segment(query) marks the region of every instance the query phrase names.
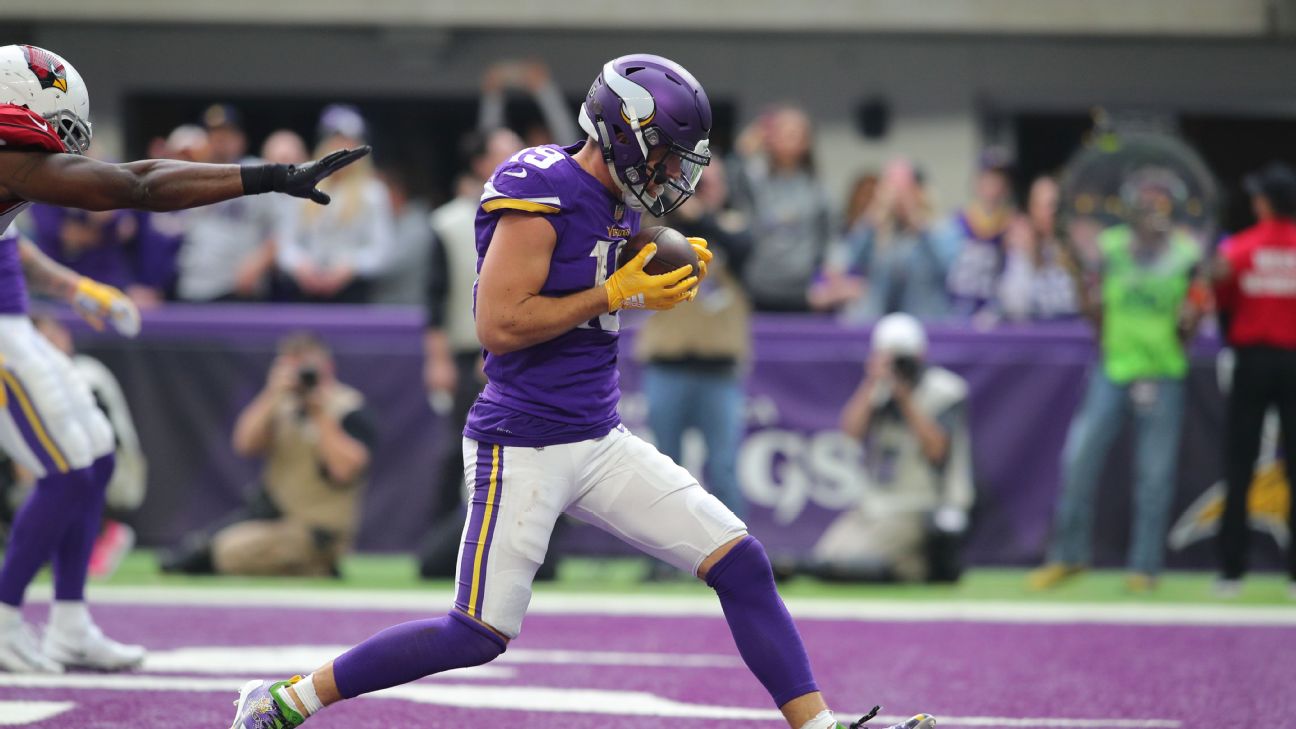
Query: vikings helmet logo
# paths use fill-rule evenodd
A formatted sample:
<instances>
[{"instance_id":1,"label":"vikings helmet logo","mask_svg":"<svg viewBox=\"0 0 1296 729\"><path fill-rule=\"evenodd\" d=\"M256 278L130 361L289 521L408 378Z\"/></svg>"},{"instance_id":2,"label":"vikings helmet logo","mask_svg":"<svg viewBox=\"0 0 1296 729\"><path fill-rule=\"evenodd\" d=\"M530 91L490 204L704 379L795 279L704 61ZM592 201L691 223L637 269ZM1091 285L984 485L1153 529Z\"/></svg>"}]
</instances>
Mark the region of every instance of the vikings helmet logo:
<instances>
[{"instance_id":1,"label":"vikings helmet logo","mask_svg":"<svg viewBox=\"0 0 1296 729\"><path fill-rule=\"evenodd\" d=\"M1273 460L1259 468L1249 489L1247 501L1247 517L1249 528L1270 534L1280 547L1285 547L1293 537L1288 531L1287 518L1292 499L1292 488L1285 477L1281 460ZM1168 543L1172 549L1181 550L1193 543L1217 535L1224 511L1226 485L1221 481L1205 491L1180 517L1169 534Z\"/></svg>"},{"instance_id":2,"label":"vikings helmet logo","mask_svg":"<svg viewBox=\"0 0 1296 729\"><path fill-rule=\"evenodd\" d=\"M45 50L23 44L22 49L30 70L35 74L40 83L42 89L56 88L66 94L68 90L68 85L65 66L57 57Z\"/></svg>"}]
</instances>

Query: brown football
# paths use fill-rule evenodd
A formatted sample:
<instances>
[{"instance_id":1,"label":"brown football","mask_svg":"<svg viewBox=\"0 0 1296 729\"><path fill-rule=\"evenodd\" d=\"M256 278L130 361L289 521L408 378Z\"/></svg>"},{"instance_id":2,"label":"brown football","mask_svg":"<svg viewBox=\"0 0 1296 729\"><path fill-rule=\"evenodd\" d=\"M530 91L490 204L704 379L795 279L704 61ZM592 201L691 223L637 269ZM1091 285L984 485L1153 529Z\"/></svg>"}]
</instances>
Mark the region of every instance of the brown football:
<instances>
[{"instance_id":1,"label":"brown football","mask_svg":"<svg viewBox=\"0 0 1296 729\"><path fill-rule=\"evenodd\" d=\"M664 274L686 265L694 266L694 275L697 271L698 256L683 233L665 226L653 226L642 229L621 248L617 261L618 269L635 257L647 243L656 242L657 252L644 268L646 272L653 275Z\"/></svg>"}]
</instances>

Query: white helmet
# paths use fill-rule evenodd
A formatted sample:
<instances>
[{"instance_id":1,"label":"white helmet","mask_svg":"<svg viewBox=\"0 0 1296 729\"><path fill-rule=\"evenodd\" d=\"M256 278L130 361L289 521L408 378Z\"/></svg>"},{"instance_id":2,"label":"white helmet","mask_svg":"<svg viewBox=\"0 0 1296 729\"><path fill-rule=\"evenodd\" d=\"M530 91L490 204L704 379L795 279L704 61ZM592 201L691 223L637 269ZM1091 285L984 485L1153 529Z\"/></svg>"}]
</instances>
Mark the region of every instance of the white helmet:
<instances>
[{"instance_id":1,"label":"white helmet","mask_svg":"<svg viewBox=\"0 0 1296 729\"><path fill-rule=\"evenodd\" d=\"M89 117L88 91L80 75L73 66L54 53L29 45L0 45L0 103L27 107L53 124L68 153L84 154L90 144L92 133Z\"/></svg>"}]
</instances>

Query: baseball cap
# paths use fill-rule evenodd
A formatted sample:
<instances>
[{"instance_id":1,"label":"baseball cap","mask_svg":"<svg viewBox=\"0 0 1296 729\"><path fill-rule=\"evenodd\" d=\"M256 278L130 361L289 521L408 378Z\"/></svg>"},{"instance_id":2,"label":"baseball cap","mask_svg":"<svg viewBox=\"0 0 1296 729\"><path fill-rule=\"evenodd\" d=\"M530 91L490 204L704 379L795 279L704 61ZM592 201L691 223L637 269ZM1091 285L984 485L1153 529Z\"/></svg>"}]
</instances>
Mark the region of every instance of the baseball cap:
<instances>
[{"instance_id":1,"label":"baseball cap","mask_svg":"<svg viewBox=\"0 0 1296 729\"><path fill-rule=\"evenodd\" d=\"M991 146L982 150L978 157L977 169L981 172L993 171L1011 175L1014 167L1014 160L1010 151L1003 147Z\"/></svg>"},{"instance_id":2,"label":"baseball cap","mask_svg":"<svg viewBox=\"0 0 1296 729\"><path fill-rule=\"evenodd\" d=\"M924 328L916 318L909 314L901 312L895 312L882 317L875 326L872 333L872 348L877 351L884 351L896 356L923 357L927 349L927 338Z\"/></svg>"},{"instance_id":3,"label":"baseball cap","mask_svg":"<svg viewBox=\"0 0 1296 729\"><path fill-rule=\"evenodd\" d=\"M1296 174L1291 167L1281 162L1274 161L1261 169L1246 176L1243 180L1243 187L1250 196L1262 196L1268 199L1275 211L1281 214L1290 215L1296 214Z\"/></svg>"},{"instance_id":4,"label":"baseball cap","mask_svg":"<svg viewBox=\"0 0 1296 729\"><path fill-rule=\"evenodd\" d=\"M202 118L203 125L206 129L210 130L222 127L241 129L242 123L241 115L234 106L222 103L210 105L203 113Z\"/></svg>"},{"instance_id":5,"label":"baseball cap","mask_svg":"<svg viewBox=\"0 0 1296 729\"><path fill-rule=\"evenodd\" d=\"M359 140L365 139L367 126L363 117L355 106L344 104L329 104L321 113L318 126L318 136L322 138L337 134Z\"/></svg>"}]
</instances>

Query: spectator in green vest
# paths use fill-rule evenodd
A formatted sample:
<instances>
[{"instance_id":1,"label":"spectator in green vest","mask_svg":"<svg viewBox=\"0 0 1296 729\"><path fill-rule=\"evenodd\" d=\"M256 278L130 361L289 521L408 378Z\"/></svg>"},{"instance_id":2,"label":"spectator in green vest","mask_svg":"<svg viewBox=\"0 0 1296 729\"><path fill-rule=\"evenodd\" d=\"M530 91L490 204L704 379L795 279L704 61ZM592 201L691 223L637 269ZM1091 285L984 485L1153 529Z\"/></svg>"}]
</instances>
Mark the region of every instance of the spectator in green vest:
<instances>
[{"instance_id":1,"label":"spectator in green vest","mask_svg":"<svg viewBox=\"0 0 1296 729\"><path fill-rule=\"evenodd\" d=\"M1101 355L1090 375L1085 398L1071 425L1062 456L1062 486L1047 563L1027 577L1031 589L1048 589L1083 571L1090 563L1096 487L1109 451L1128 418L1133 417L1135 442L1134 512L1126 587L1133 593L1152 591L1162 567L1166 526L1174 490L1188 365L1186 347L1203 313L1193 292L1202 250L1196 239L1173 224L1176 210L1186 199L1184 183L1167 170L1146 168L1132 173L1121 189L1121 203L1128 223L1105 229L1098 240L1102 256L1098 270L1078 288L1083 307L1097 329Z\"/></svg>"}]
</instances>

